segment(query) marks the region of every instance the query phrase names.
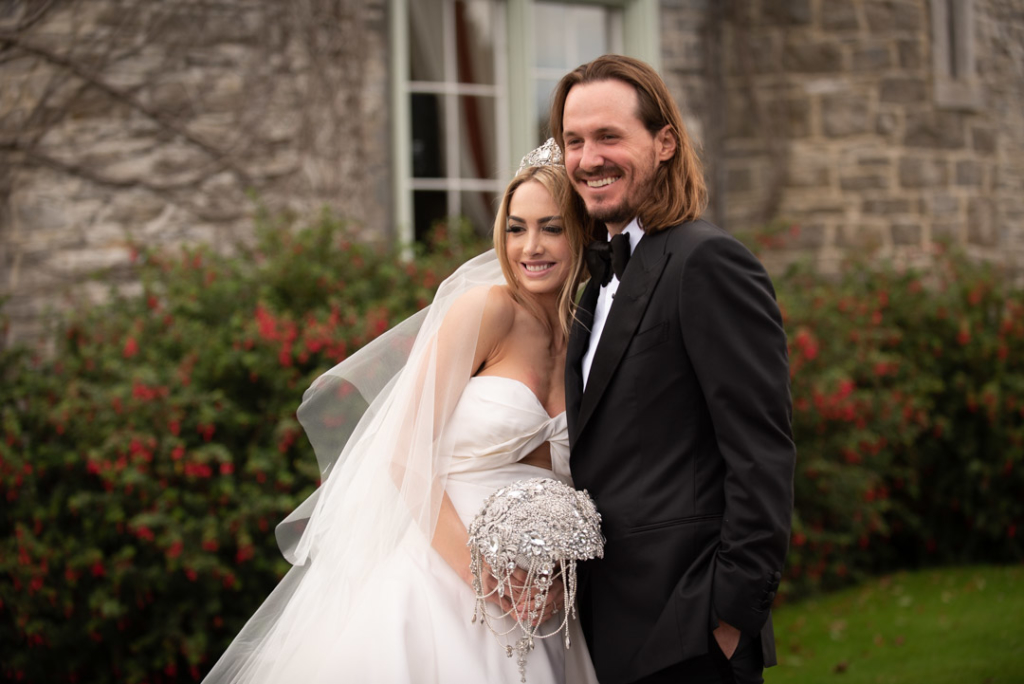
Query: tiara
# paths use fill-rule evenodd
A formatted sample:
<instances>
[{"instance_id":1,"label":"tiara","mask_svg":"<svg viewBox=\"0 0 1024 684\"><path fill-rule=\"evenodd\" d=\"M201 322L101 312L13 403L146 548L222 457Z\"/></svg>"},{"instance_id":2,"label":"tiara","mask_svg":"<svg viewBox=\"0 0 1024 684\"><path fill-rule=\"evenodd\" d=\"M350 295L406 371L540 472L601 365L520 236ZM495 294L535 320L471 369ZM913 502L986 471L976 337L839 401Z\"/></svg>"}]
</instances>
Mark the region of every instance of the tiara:
<instances>
[{"instance_id":1,"label":"tiara","mask_svg":"<svg viewBox=\"0 0 1024 684\"><path fill-rule=\"evenodd\" d=\"M549 138L544 144L530 152L522 158L517 174L530 167L549 166L560 166L564 165L563 156L561 150L553 138Z\"/></svg>"}]
</instances>

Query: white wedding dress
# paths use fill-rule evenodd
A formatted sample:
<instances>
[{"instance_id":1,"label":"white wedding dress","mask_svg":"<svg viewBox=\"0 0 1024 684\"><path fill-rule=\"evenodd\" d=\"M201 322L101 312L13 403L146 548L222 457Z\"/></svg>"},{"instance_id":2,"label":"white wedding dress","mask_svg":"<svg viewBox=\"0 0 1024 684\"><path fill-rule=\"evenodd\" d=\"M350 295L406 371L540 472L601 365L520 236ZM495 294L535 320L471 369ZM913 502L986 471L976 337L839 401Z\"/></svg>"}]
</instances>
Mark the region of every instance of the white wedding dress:
<instances>
[{"instance_id":1,"label":"white wedding dress","mask_svg":"<svg viewBox=\"0 0 1024 684\"><path fill-rule=\"evenodd\" d=\"M413 527L375 577L368 582L353 605L343 631L332 637L329 653L320 652L316 670L303 672L300 679L289 678L295 672L280 672L289 681L298 684L353 682L380 684L493 684L521 682L517 661L506 654L504 643L515 644L515 631L501 643L481 621L472 622L476 600L472 590L429 545L418 528ZM446 427L452 433L454 452L445 490L467 527L487 497L497 489L516 480L546 477L569 483L568 435L565 412L551 418L531 390L518 380L494 376L476 376L469 380ZM569 620L571 648L565 649L563 634L535 641L535 649L528 654L526 680L530 684L552 684L597 682L578 620ZM518 462L545 442L550 442L552 471ZM561 621L550 620L539 633L551 633ZM503 632L515 625L511 618L506 617ZM487 604L493 616L500 611L492 604Z\"/></svg>"},{"instance_id":2,"label":"white wedding dress","mask_svg":"<svg viewBox=\"0 0 1024 684\"><path fill-rule=\"evenodd\" d=\"M297 414L316 453L323 484L276 529L279 546L293 567L241 630L204 680L204 684L406 684L519 683L518 659L506 655L505 643L515 644L515 631L502 644L480 620L472 623L476 601L473 591L430 545L442 499L446 493L467 528L490 493L516 480L544 477L570 482L566 414L550 417L534 393L521 381L495 376L469 377L489 288L506 282L493 249L467 262L441 285L431 306L395 327L318 378L304 395ZM532 684L597 683L578 620L568 621L572 647L566 651L562 634L538 640L527 658L526 681ZM550 442L552 471L519 462L545 442ZM539 629L544 635L556 629L562 620L550 620ZM354 414L360 417L352 433L343 429ZM488 602L492 616L500 610Z\"/></svg>"}]
</instances>

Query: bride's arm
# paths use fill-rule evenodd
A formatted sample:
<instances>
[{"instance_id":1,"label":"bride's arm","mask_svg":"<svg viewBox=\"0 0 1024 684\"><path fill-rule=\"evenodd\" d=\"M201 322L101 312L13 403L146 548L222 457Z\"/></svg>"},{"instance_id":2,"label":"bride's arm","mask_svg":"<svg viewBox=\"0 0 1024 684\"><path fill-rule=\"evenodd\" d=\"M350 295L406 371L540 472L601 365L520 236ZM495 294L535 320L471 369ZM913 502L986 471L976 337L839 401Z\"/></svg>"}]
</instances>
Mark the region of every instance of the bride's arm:
<instances>
[{"instance_id":1,"label":"bride's arm","mask_svg":"<svg viewBox=\"0 0 1024 684\"><path fill-rule=\"evenodd\" d=\"M473 578L470 568L471 555L468 546L468 533L448 495L444 492L432 541L433 547L466 584L472 587ZM487 294L480 323L472 367L474 373L496 358L500 350L500 342L509 332L514 321L515 312L512 303L502 289L494 287ZM461 307L457 303L448 314L439 332L437 354L439 369L439 376L443 377L446 367L454 364L455 360L451 358L452 350L458 347L460 335L464 333L463 315L469 307ZM503 601L494 593L490 599L507 611L511 606L506 596ZM494 587L488 573L484 573L484 594Z\"/></svg>"},{"instance_id":2,"label":"bride's arm","mask_svg":"<svg viewBox=\"0 0 1024 684\"><path fill-rule=\"evenodd\" d=\"M471 375L490 364L500 356L502 340L506 339L514 323L515 308L504 288L493 287L487 293L479 328ZM473 587L473 576L470 570L471 555L468 546L468 532L446 492L442 499L431 545L469 587ZM457 303L449 313L439 331L437 353L439 377L443 377L446 369L456 365L456 360L452 358L452 350L457 348L466 327L462 317L471 306L462 307ZM489 572L483 572L481 577L483 594L492 602L507 612L513 609L514 596L499 596L494 590L498 584ZM564 592L560 583L548 594L541 621L551 616L554 609L561 609L564 602ZM525 585L526 572L518 568L513 574L513 581ZM526 612L521 605L518 612Z\"/></svg>"}]
</instances>

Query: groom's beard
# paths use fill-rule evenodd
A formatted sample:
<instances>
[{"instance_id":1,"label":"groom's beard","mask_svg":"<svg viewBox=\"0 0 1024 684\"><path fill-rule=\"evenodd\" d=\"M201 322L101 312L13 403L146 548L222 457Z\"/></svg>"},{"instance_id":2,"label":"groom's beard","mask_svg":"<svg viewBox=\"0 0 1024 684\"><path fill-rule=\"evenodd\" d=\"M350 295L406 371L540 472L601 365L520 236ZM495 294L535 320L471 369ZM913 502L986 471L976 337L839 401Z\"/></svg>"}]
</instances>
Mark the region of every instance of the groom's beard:
<instances>
[{"instance_id":1,"label":"groom's beard","mask_svg":"<svg viewBox=\"0 0 1024 684\"><path fill-rule=\"evenodd\" d=\"M656 166L654 171L649 171L642 176L637 175L631 180L632 186L624 193L620 202L613 205L606 204L594 206L586 206L587 213L591 218L604 223L617 223L626 224L639 215L639 209L649 201L655 189ZM577 180L585 185L587 177L600 177L607 174L609 170L620 170L617 165L607 165L583 175L577 174ZM653 167L653 150L650 155L652 159L644 168L649 169ZM624 177L617 182L626 182Z\"/></svg>"}]
</instances>

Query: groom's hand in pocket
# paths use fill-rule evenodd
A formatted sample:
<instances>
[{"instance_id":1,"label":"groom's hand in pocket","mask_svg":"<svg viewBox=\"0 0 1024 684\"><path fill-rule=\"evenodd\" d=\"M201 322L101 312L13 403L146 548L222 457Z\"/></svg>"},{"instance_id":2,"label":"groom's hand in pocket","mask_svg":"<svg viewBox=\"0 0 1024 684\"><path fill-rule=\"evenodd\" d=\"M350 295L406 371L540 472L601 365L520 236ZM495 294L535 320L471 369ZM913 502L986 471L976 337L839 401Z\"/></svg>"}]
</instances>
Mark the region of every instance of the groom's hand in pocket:
<instances>
[{"instance_id":1,"label":"groom's hand in pocket","mask_svg":"<svg viewBox=\"0 0 1024 684\"><path fill-rule=\"evenodd\" d=\"M723 621L719 621L719 626L712 632L720 649L727 659L731 659L737 648L741 635L740 631L736 628Z\"/></svg>"}]
</instances>

